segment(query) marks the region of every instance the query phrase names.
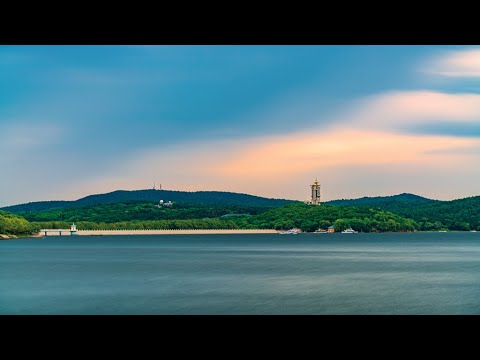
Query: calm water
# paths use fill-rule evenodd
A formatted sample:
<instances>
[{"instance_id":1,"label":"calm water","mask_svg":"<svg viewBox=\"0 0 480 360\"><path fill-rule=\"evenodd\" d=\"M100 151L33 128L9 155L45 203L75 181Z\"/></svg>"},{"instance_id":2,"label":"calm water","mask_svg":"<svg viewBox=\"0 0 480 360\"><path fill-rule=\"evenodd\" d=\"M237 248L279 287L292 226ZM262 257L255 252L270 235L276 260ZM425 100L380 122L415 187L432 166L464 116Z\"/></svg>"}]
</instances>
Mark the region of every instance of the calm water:
<instances>
[{"instance_id":1,"label":"calm water","mask_svg":"<svg viewBox=\"0 0 480 360\"><path fill-rule=\"evenodd\" d=\"M251 235L207 235L70 237L0 241L0 314L480 314L480 233L321 234L279 235L273 234Z\"/></svg>"}]
</instances>

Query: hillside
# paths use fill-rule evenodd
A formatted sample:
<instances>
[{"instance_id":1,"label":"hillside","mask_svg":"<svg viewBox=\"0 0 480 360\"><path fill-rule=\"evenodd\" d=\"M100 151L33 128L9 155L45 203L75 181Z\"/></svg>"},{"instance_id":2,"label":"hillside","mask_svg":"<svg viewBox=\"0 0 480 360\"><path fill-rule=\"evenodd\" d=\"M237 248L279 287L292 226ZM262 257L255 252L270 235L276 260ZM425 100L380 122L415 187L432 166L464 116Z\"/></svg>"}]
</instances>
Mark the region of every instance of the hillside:
<instances>
[{"instance_id":1,"label":"hillside","mask_svg":"<svg viewBox=\"0 0 480 360\"><path fill-rule=\"evenodd\" d=\"M180 207L177 212L170 212L174 208L164 209L155 208L153 203L128 203L124 204L107 205L88 207L81 209L71 209L73 216L77 216L79 210L88 212L81 216L90 215L89 221L80 220L76 222L78 229L152 229L225 228L241 228L248 229L265 228L286 229L294 227L300 228L304 231L315 231L320 227L325 228L331 225L335 226L336 231L340 231L350 227L358 231L369 232L399 231L413 231L419 228L416 222L385 211L354 206L342 207L325 204L321 206L313 206L300 203L286 205L280 208L265 209L255 215L223 217L199 218L198 211L217 211L217 209ZM71 220L55 218L55 211L51 213L52 221L32 222L32 227L65 228L69 226ZM46 220L33 217L46 214L38 213L29 215L35 220ZM124 221L119 220L123 213L126 217ZM109 221L97 220L108 217ZM63 210L63 214L68 214L69 210ZM155 214L155 217L145 216L149 214ZM222 211L211 215L219 215ZM140 216L144 216L143 220L139 219ZM101 214L102 208L105 213Z\"/></svg>"},{"instance_id":2,"label":"hillside","mask_svg":"<svg viewBox=\"0 0 480 360\"><path fill-rule=\"evenodd\" d=\"M325 228L331 225L335 226L335 231L341 231L350 227L357 231L370 232L397 231L415 231L419 226L415 221L398 216L389 212L363 207L348 206L343 207L325 204L318 206L313 206L299 203L301 204L295 204L287 205L281 208L276 208L255 216L247 217L229 218L241 228L264 228L287 229L295 227L299 228L303 231L316 231L319 227Z\"/></svg>"},{"instance_id":3,"label":"hillside","mask_svg":"<svg viewBox=\"0 0 480 360\"><path fill-rule=\"evenodd\" d=\"M46 210L74 208L105 204L123 203L133 201L153 202L157 203L161 200L182 203L220 206L221 205L240 205L247 206L278 207L295 201L291 200L266 198L245 194L228 192L212 191L205 191L191 192L183 191L155 190L142 190L130 191L120 190L104 194L91 195L74 201L47 201L35 202L5 207L0 209L15 213L37 212Z\"/></svg>"},{"instance_id":4,"label":"hillside","mask_svg":"<svg viewBox=\"0 0 480 360\"><path fill-rule=\"evenodd\" d=\"M438 200L434 200L423 197L413 194L406 193L402 193L402 194L390 196L378 197L364 197L356 199L346 199L336 200L325 202L332 205L341 206L370 206L374 207L379 206L389 206L400 203L412 205L413 204L422 204L427 203L438 202Z\"/></svg>"},{"instance_id":5,"label":"hillside","mask_svg":"<svg viewBox=\"0 0 480 360\"><path fill-rule=\"evenodd\" d=\"M36 212L51 209L60 208L64 208L68 207L69 201L42 201L40 202L33 202L25 204L9 206L0 208L0 210L8 211L12 213L31 212Z\"/></svg>"},{"instance_id":6,"label":"hillside","mask_svg":"<svg viewBox=\"0 0 480 360\"><path fill-rule=\"evenodd\" d=\"M179 220L184 221L181 226L190 226L190 220L202 220L208 218L212 222L201 226L214 226L212 221L229 221L229 227L233 224L241 228L271 228L284 229L298 226L308 232L315 228L333 225L338 229L349 227L362 231L393 231L413 229L431 231L446 229L453 230L480 230L480 196L448 201L433 200L411 194L402 194L384 197L367 197L356 199L330 201L319 206L309 206L291 200L271 199L244 194L208 191L190 192L159 190L141 190L139 191L117 191L106 194L93 195L74 201L52 201L24 204L3 208L24 217L18 217L2 212L2 232L22 231L32 226L43 226L42 222L61 222L63 227L72 222L88 222L90 226L123 222L136 222L135 226L139 226L138 222L154 221L163 226L171 226L171 221ZM171 208L159 208L155 206L160 199L173 201L175 205ZM225 214L247 214L251 216L230 216L222 218ZM29 225L24 223L25 219L36 223Z\"/></svg>"},{"instance_id":7,"label":"hillside","mask_svg":"<svg viewBox=\"0 0 480 360\"><path fill-rule=\"evenodd\" d=\"M443 201L427 199L413 194L402 194L397 196L364 198L348 200L337 200L329 202L329 204L340 206L364 206L369 208L385 210L401 216L410 218L416 221L419 225L421 230L434 231L444 229L468 231L469 230L480 230L480 196L466 198L448 201Z\"/></svg>"},{"instance_id":8,"label":"hillside","mask_svg":"<svg viewBox=\"0 0 480 360\"><path fill-rule=\"evenodd\" d=\"M0 234L9 235L17 235L28 234L37 229L25 219L17 215L0 210Z\"/></svg>"},{"instance_id":9,"label":"hillside","mask_svg":"<svg viewBox=\"0 0 480 360\"><path fill-rule=\"evenodd\" d=\"M244 214L255 215L271 209L271 207L250 206L238 205L206 205L175 203L170 207L156 207L157 203L149 202L123 202L125 203L106 204L96 205L74 208L54 209L35 212L18 213L28 220L37 222L62 221L67 223L84 221L101 223L110 223L126 221L151 220L180 220L193 219L218 218L230 214Z\"/></svg>"},{"instance_id":10,"label":"hillside","mask_svg":"<svg viewBox=\"0 0 480 360\"><path fill-rule=\"evenodd\" d=\"M408 207L399 207L391 211L401 216L407 216L417 221L422 230L439 230L445 228L452 230L459 230L463 231L474 230L480 230L480 196L466 198L449 201L440 201L429 203L420 204Z\"/></svg>"}]
</instances>

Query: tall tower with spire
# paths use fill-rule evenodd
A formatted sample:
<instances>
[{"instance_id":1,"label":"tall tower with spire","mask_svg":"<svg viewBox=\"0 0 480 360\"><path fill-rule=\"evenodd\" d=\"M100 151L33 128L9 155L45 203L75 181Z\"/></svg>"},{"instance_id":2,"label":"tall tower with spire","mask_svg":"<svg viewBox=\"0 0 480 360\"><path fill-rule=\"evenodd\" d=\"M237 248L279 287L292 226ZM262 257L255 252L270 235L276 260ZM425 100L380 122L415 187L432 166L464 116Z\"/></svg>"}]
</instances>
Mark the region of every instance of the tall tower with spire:
<instances>
[{"instance_id":1,"label":"tall tower with spire","mask_svg":"<svg viewBox=\"0 0 480 360\"><path fill-rule=\"evenodd\" d=\"M314 183L311 186L310 184L311 190L311 204L316 205L320 205L320 183L319 185L317 178Z\"/></svg>"}]
</instances>

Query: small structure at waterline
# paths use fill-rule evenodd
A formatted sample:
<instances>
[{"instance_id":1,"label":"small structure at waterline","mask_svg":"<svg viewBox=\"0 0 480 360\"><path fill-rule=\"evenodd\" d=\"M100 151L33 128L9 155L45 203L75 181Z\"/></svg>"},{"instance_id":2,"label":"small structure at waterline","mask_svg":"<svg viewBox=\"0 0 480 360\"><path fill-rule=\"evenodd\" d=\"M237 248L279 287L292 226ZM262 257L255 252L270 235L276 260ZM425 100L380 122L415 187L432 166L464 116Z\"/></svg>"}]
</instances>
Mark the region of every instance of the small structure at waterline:
<instances>
[{"instance_id":1,"label":"small structure at waterline","mask_svg":"<svg viewBox=\"0 0 480 360\"><path fill-rule=\"evenodd\" d=\"M40 235L47 236L71 236L78 235L76 226L73 222L70 228L71 229L41 229L40 231Z\"/></svg>"}]
</instances>

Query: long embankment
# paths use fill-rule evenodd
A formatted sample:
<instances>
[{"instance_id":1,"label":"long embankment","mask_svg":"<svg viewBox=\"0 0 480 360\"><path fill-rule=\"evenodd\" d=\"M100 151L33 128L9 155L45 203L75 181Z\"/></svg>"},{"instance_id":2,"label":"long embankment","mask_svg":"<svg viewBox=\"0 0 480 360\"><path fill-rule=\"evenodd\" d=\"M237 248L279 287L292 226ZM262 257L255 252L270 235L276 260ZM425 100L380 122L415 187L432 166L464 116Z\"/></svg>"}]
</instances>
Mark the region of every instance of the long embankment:
<instances>
[{"instance_id":1,"label":"long embankment","mask_svg":"<svg viewBox=\"0 0 480 360\"><path fill-rule=\"evenodd\" d=\"M278 230L268 229L196 229L194 230L173 229L169 230L78 230L76 236L96 236L103 235L107 236L112 235L175 235L198 234L271 234L278 233ZM59 234L51 233L47 236L58 236ZM69 234L62 234L62 236L69 236Z\"/></svg>"}]
</instances>

